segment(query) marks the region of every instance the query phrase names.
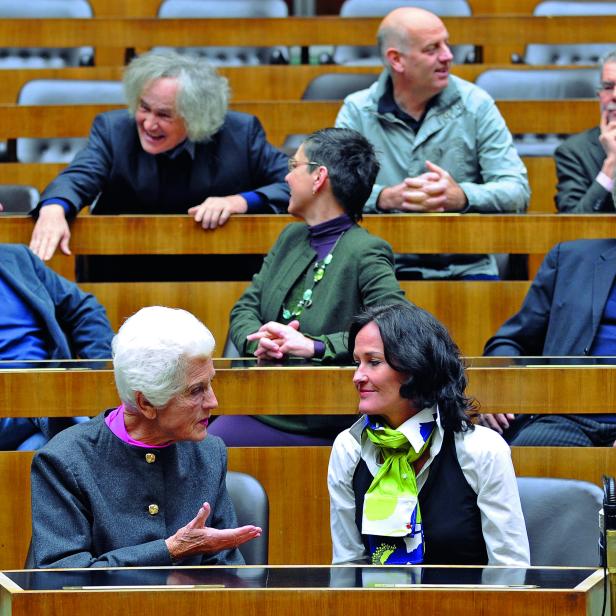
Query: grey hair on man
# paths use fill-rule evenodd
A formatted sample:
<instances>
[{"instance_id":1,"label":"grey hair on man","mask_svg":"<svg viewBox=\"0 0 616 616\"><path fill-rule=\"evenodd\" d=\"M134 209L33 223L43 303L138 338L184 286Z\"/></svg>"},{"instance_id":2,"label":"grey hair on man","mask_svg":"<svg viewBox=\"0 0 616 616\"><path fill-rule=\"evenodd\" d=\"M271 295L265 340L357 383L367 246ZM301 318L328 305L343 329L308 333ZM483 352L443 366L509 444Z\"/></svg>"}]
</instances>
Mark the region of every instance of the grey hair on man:
<instances>
[{"instance_id":1,"label":"grey hair on man","mask_svg":"<svg viewBox=\"0 0 616 616\"><path fill-rule=\"evenodd\" d=\"M602 74L604 68L606 64L612 63L616 63L616 50L613 50L603 55L600 60L600 73Z\"/></svg>"},{"instance_id":2,"label":"grey hair on man","mask_svg":"<svg viewBox=\"0 0 616 616\"><path fill-rule=\"evenodd\" d=\"M185 310L156 306L149 306L140 310L125 321L112 341L112 353L115 379L119 397L129 411L136 409L136 392L141 392L154 407L162 407L183 390L186 385L186 367L192 358L211 358L215 345L214 339L210 331L193 315Z\"/></svg>"},{"instance_id":3,"label":"grey hair on man","mask_svg":"<svg viewBox=\"0 0 616 616\"><path fill-rule=\"evenodd\" d=\"M204 141L216 133L222 125L228 108L229 88L227 79L217 74L213 66L203 60L179 54L173 51L157 51L146 53L132 60L125 70L123 79L126 98L130 112L134 115L138 107L144 88L154 80L165 78L176 78L179 83L176 105L177 112L184 121L188 137L193 141Z\"/></svg>"}]
</instances>

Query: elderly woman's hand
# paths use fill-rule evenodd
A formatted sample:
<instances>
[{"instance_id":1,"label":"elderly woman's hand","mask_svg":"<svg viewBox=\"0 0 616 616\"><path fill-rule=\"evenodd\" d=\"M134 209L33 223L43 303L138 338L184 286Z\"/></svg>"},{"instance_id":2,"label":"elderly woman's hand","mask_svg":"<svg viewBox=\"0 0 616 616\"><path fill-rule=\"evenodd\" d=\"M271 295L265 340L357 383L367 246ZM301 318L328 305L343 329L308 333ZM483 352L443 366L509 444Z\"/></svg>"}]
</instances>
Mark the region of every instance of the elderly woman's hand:
<instances>
[{"instance_id":1,"label":"elderly woman's hand","mask_svg":"<svg viewBox=\"0 0 616 616\"><path fill-rule=\"evenodd\" d=\"M256 332L247 336L247 340L251 341L258 340L259 344L257 349L254 354L257 357L263 359L280 359L286 355L291 355L297 357L311 358L315 355L314 341L299 332L299 321L295 320L286 325L272 321L265 324Z\"/></svg>"},{"instance_id":2,"label":"elderly woman's hand","mask_svg":"<svg viewBox=\"0 0 616 616\"><path fill-rule=\"evenodd\" d=\"M235 548L248 541L259 537L262 532L261 528L250 525L234 529L218 529L207 527L205 523L211 512L210 504L205 502L195 518L185 526L181 528L171 537L165 540L171 557L175 561L196 554L216 553L222 550Z\"/></svg>"}]
</instances>

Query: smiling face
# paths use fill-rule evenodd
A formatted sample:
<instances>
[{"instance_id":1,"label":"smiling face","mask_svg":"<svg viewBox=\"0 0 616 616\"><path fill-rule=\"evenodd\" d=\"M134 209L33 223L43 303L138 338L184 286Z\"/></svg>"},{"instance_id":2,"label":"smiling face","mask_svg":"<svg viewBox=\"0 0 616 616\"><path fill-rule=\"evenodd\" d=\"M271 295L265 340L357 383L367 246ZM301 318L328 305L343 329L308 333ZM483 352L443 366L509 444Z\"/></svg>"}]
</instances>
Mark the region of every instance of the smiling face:
<instances>
[{"instance_id":1,"label":"smiling face","mask_svg":"<svg viewBox=\"0 0 616 616\"><path fill-rule=\"evenodd\" d=\"M391 428L396 428L417 412L411 402L400 395L400 387L405 381L405 375L393 369L385 360L383 341L377 324L373 321L363 327L358 333L355 339L354 358L357 363L357 367L353 378L353 382L359 393L359 404L358 409L360 413L370 415L381 415Z\"/></svg>"},{"instance_id":2,"label":"smiling face","mask_svg":"<svg viewBox=\"0 0 616 616\"><path fill-rule=\"evenodd\" d=\"M212 388L212 380L215 374L212 359L200 357L190 359L186 371L186 386L180 393L175 396L164 406L156 410L155 429L162 442L193 441L202 441L207 434L207 425L211 412L218 407L217 399Z\"/></svg>"},{"instance_id":3,"label":"smiling face","mask_svg":"<svg viewBox=\"0 0 616 616\"><path fill-rule=\"evenodd\" d=\"M139 138L143 150L150 154L159 154L170 150L186 139L187 133L184 121L178 114L176 107L176 103L179 86L178 80L174 78L161 78L151 82L144 87L135 116Z\"/></svg>"}]
</instances>

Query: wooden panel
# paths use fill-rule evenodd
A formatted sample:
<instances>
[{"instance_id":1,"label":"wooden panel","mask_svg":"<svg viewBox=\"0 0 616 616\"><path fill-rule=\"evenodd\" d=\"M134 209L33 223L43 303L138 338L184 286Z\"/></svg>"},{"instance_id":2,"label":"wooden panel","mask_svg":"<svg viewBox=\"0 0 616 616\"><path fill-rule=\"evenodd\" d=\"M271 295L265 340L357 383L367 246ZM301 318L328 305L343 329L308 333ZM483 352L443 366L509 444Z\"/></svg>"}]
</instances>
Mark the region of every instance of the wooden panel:
<instances>
[{"instance_id":1,"label":"wooden panel","mask_svg":"<svg viewBox=\"0 0 616 616\"><path fill-rule=\"evenodd\" d=\"M5 46L27 46L64 47L87 45L111 47L147 47L157 45L181 46L210 45L215 46L326 45L373 45L376 32L382 18L346 18L342 28L338 16L313 17L268 18L206 19L109 18L79 19L0 19L0 36ZM463 44L523 47L527 42L548 43L576 43L611 42L616 25L616 17L573 16L542 17L507 15L485 15L466 17L443 17L452 42Z\"/></svg>"},{"instance_id":2,"label":"wooden panel","mask_svg":"<svg viewBox=\"0 0 616 616\"><path fill-rule=\"evenodd\" d=\"M442 588L427 585L415 588L405 588L392 584L383 588L301 588L286 587L282 588L206 589L201 588L169 589L154 587L146 589L112 590L91 589L54 591L16 592L9 599L7 590L2 590L2 600L10 603L12 616L54 616L59 615L82 616L115 616L121 612L134 616L149 616L154 613L173 614L246 614L252 616L281 616L300 613L304 616L363 616L381 611L385 602L393 613L404 613L411 604L418 613L435 614L442 616L482 616L496 613L500 616L551 616L558 614L581 616L600 613L602 590L602 575L588 570L589 578L576 588L490 588L450 586ZM553 570L546 570L546 575L553 575ZM324 570L323 577L328 575L329 570ZM349 571L353 579L355 572Z\"/></svg>"},{"instance_id":3,"label":"wooden panel","mask_svg":"<svg viewBox=\"0 0 616 616\"><path fill-rule=\"evenodd\" d=\"M534 213L544 212L547 213L556 213L555 201L557 178L555 161L553 157L525 157L523 161L527 168L531 193L531 198L529 206L529 212Z\"/></svg>"},{"instance_id":4,"label":"wooden panel","mask_svg":"<svg viewBox=\"0 0 616 616\"><path fill-rule=\"evenodd\" d=\"M464 355L471 356L481 355L485 341L520 307L530 283L525 281L513 281L486 283L482 281L402 281L401 286L410 300L432 313L445 324ZM159 283L85 283L80 285L83 290L93 293L105 307L113 329L117 330L124 320L143 306L158 305L183 308L193 313L205 323L212 332L217 342L218 350L222 349L227 336L230 311L244 289L248 286L248 282L168 282Z\"/></svg>"},{"instance_id":5,"label":"wooden panel","mask_svg":"<svg viewBox=\"0 0 616 616\"><path fill-rule=\"evenodd\" d=\"M401 286L407 298L436 316L447 328L464 355L469 356L482 356L484 344L508 318L518 311L530 285L528 281L511 281L491 283L487 284L483 281L402 281Z\"/></svg>"},{"instance_id":6,"label":"wooden panel","mask_svg":"<svg viewBox=\"0 0 616 616\"><path fill-rule=\"evenodd\" d=\"M252 474L263 484L270 502L270 537L269 542L270 564L297 564L308 563L327 564L331 558L331 542L329 532L329 504L326 481L330 447L263 447L259 448L229 448L229 469ZM32 452L0 452L0 498L3 503L0 514L0 569L22 568L31 534L30 481L29 472ZM541 476L580 479L601 485L601 474L606 473L616 476L616 448L513 447L512 456L517 476ZM320 532L307 532L312 527Z\"/></svg>"},{"instance_id":7,"label":"wooden panel","mask_svg":"<svg viewBox=\"0 0 616 616\"><path fill-rule=\"evenodd\" d=\"M364 73L378 75L381 71L381 66L295 65L253 65L247 66L217 67L218 73L228 78L233 101L270 100L299 100L310 82L319 75L328 74ZM123 66L97 66L95 67L79 67L24 69L2 69L3 86L0 92L0 103L6 104L16 103L21 89L27 81L39 79L121 80L123 71ZM485 70L506 69L520 71L555 68L559 70L577 70L580 66L546 66L499 64L464 64L452 66L452 73L466 80L473 81Z\"/></svg>"},{"instance_id":8,"label":"wooden panel","mask_svg":"<svg viewBox=\"0 0 616 616\"><path fill-rule=\"evenodd\" d=\"M107 110L123 108L117 105L65 105L33 106L0 104L0 138L5 139L23 137L79 137L88 135L94 116ZM567 100L566 106L560 101L498 101L497 104L512 133L576 133L597 125L598 107L596 101L589 99ZM260 119L271 142L280 146L288 134L307 133L320 128L333 125L340 106L340 101L239 101L231 104L231 109L252 114Z\"/></svg>"},{"instance_id":9,"label":"wooden panel","mask_svg":"<svg viewBox=\"0 0 616 616\"><path fill-rule=\"evenodd\" d=\"M482 359L481 366L474 367L472 358L468 358L468 393L479 401L483 413L616 413L616 368L608 366L579 367L571 365L531 366L515 365L507 366L508 359L490 358L489 368ZM354 414L357 407L357 394L352 384L352 367L336 368L316 367L294 368L222 368L218 365L215 389L220 406L217 414ZM105 409L118 404L112 371L91 369L69 370L59 368L54 370L0 370L0 417L29 417L94 415Z\"/></svg>"},{"instance_id":10,"label":"wooden panel","mask_svg":"<svg viewBox=\"0 0 616 616\"><path fill-rule=\"evenodd\" d=\"M547 252L558 242L583 238L590 239L614 238L614 216L608 214L570 215L540 214L512 215L472 214L397 214L388 216L366 215L363 224L370 232L387 240L396 252L431 253L498 253L535 254ZM213 231L203 231L190 216L79 216L72 226L71 248L75 254L266 254L282 230L293 219L280 215L247 215L232 217L226 225ZM0 228L0 242L29 243L33 222L25 217L4 216Z\"/></svg>"},{"instance_id":11,"label":"wooden panel","mask_svg":"<svg viewBox=\"0 0 616 616\"><path fill-rule=\"evenodd\" d=\"M105 307L113 329L117 330L126 318L142 307L152 305L161 305L176 308L183 308L194 314L207 325L217 342L217 350L221 353L227 336L230 310L248 284L248 282L180 282L172 283L101 283L79 284L84 291L93 293Z\"/></svg>"}]
</instances>

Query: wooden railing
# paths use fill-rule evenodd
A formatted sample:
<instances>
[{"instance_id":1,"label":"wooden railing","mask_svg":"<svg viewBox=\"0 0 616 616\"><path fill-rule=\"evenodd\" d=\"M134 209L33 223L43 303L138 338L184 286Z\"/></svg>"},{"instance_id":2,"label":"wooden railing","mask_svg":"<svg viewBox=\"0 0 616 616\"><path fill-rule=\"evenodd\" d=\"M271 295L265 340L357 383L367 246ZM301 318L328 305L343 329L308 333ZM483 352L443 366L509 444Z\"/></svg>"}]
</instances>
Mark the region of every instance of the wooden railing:
<instances>
[{"instance_id":1,"label":"wooden railing","mask_svg":"<svg viewBox=\"0 0 616 616\"><path fill-rule=\"evenodd\" d=\"M401 253L545 253L557 243L581 238L592 239L614 238L616 219L610 214L582 215L539 214L520 215L476 214L427 214L366 215L362 223L370 232L387 240L395 251ZM78 254L266 254L284 227L294 220L289 217L278 215L246 215L234 217L224 226L213 231L203 231L190 216L102 216L84 215L78 217L72 225L72 251ZM32 230L32 221L26 217L6 216L0 220L0 242L29 243Z\"/></svg>"},{"instance_id":2,"label":"wooden railing","mask_svg":"<svg viewBox=\"0 0 616 616\"><path fill-rule=\"evenodd\" d=\"M616 370L611 366L580 366L564 365L536 366L514 365L498 368L498 358L488 367L473 367L472 358L467 360L471 365L468 369L468 393L479 400L482 413L616 413ZM215 387L221 414L354 414L357 407L357 394L352 384L352 368L307 367L303 368L218 368ZM0 370L0 417L29 417L93 415L118 403L112 371L96 369L66 370L59 367L53 370Z\"/></svg>"},{"instance_id":3,"label":"wooden railing","mask_svg":"<svg viewBox=\"0 0 616 616\"><path fill-rule=\"evenodd\" d=\"M146 49L153 46L246 46L373 45L380 18L347 18L341 25L341 18L334 16L311 17L295 17L280 19L250 18L224 19L176 19L99 17L92 19L0 19L0 38L6 47L71 47L89 45L107 50L104 55L97 58L97 65L124 64L127 49ZM527 15L480 15L469 17L443 17L451 41L457 44L471 44L481 47L483 63L510 62L512 53L522 54L527 43L588 43L611 42L616 24L616 16L588 17L535 17Z\"/></svg>"}]
</instances>

